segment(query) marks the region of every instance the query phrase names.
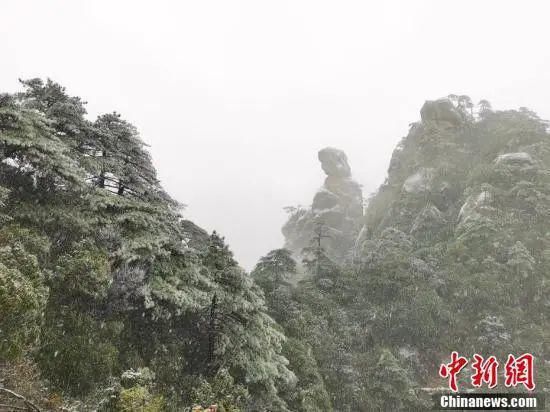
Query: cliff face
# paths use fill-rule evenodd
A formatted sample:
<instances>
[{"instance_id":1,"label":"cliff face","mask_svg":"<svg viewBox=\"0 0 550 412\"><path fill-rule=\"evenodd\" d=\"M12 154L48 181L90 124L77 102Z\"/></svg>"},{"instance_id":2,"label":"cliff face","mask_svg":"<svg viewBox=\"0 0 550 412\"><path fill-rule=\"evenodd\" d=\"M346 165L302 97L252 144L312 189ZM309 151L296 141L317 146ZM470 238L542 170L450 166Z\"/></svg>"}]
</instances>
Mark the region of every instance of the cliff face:
<instances>
[{"instance_id":1,"label":"cliff face","mask_svg":"<svg viewBox=\"0 0 550 412\"><path fill-rule=\"evenodd\" d=\"M388 227L394 227L423 242L435 242L438 238L451 236L467 222L472 222L474 218L500 219L504 216L522 216L530 221L541 218L528 202L527 189L534 190L546 179L549 164L546 126L535 114L527 111L484 112L475 119L466 111L455 107L449 99L426 102L421 111L421 122L413 124L410 131L393 153L386 180L371 200L366 216L365 229L357 243L360 250L363 239L374 237ZM537 190L533 195L541 201L545 197ZM513 224L518 219L508 219L498 223ZM524 188L512 199L507 197L520 188Z\"/></svg>"},{"instance_id":2,"label":"cliff face","mask_svg":"<svg viewBox=\"0 0 550 412\"><path fill-rule=\"evenodd\" d=\"M504 359L507 353L531 351L542 359L549 359L548 332L548 312L550 301L548 293L550 260L548 235L550 231L550 141L546 123L526 109L495 112L485 108L474 114L472 109L447 99L424 104L421 113L421 121L415 124L393 153L386 181L373 197L367 209L364 229L356 244L356 261L368 287L385 283L392 284L396 292L395 299L385 292L385 301L376 311L384 318L396 308L401 321L392 323L392 331L380 332L398 336L398 353L412 349L418 359L429 353L438 360L446 355L448 342L444 336L450 336L455 349L471 355L472 351L490 352ZM423 319L415 329L407 330L407 325L413 325L416 319ZM538 379L548 385L548 376L541 372ZM423 379L419 360L415 369ZM402 259L399 267L394 265L398 259Z\"/></svg>"},{"instance_id":3,"label":"cliff face","mask_svg":"<svg viewBox=\"0 0 550 412\"><path fill-rule=\"evenodd\" d=\"M301 254L304 248L311 246L315 236L320 234L323 236L322 243L328 257L336 263L343 263L351 250L362 224L363 216L363 204L362 191L360 185L352 179L351 170L345 153L339 149L331 148L324 148L318 152L318 157L326 177L323 185L314 196L311 207L306 209L302 208L294 209L282 230L285 237L285 247L290 250L297 256Z\"/></svg>"}]
</instances>

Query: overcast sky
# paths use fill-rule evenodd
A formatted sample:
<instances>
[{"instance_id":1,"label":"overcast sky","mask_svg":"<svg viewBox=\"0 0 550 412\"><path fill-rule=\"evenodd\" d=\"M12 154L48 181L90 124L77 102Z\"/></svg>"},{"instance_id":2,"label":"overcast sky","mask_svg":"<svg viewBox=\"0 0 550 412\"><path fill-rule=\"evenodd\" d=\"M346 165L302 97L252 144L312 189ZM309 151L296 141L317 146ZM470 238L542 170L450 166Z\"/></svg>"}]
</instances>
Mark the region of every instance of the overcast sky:
<instances>
[{"instance_id":1,"label":"overcast sky","mask_svg":"<svg viewBox=\"0 0 550 412\"><path fill-rule=\"evenodd\" d=\"M19 91L18 78L49 77L65 85L70 93L84 97L91 117L116 110L137 126L150 148L161 180L173 197L188 205L185 215L203 227L223 233L242 265L250 269L261 255L284 244L280 229L286 218L283 206L309 203L324 177L315 155L320 148L333 145L347 152L355 179L363 184L365 193L370 193L384 180L392 149L417 118L423 101L451 94L469 94L475 102L486 97L498 109L526 106L550 119L550 1L488 1L429 1L319 1L205 0L183 1L93 1L3 0L0 4L0 91Z\"/></svg>"}]
</instances>

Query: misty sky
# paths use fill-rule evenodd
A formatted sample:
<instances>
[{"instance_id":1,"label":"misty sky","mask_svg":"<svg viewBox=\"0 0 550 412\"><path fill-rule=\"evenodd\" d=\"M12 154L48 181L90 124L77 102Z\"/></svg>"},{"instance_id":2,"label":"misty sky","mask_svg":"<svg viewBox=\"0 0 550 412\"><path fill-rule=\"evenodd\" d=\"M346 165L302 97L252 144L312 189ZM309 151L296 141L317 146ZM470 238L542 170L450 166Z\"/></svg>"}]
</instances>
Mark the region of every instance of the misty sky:
<instances>
[{"instance_id":1,"label":"misty sky","mask_svg":"<svg viewBox=\"0 0 550 412\"><path fill-rule=\"evenodd\" d=\"M324 146L335 146L346 151L355 177L369 194L384 180L392 149L408 129L408 124L418 119L422 101L451 94L469 94L475 102L486 97L496 109L527 107L550 119L550 3L546 1L443 1L299 1L229 1L91 1L5 0L0 3L0 92L19 90L17 78L49 77L65 85L70 93L84 97L91 117L116 110L137 126L149 145L162 183L176 199L188 205L184 215L208 230L215 229L225 235L239 262L249 270L261 255L284 244L279 230L286 218L283 206L309 203L324 178L315 153Z\"/></svg>"}]
</instances>

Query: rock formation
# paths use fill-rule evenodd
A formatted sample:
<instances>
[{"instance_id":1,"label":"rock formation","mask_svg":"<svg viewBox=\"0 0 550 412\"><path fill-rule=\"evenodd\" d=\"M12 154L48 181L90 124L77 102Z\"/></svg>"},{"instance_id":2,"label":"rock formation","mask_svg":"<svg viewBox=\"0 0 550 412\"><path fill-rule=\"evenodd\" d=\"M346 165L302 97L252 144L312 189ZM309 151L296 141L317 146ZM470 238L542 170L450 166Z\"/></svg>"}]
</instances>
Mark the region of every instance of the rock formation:
<instances>
[{"instance_id":1,"label":"rock formation","mask_svg":"<svg viewBox=\"0 0 550 412\"><path fill-rule=\"evenodd\" d=\"M444 98L432 101L426 101L422 107L420 113L422 121L427 122L432 121L440 124L445 123L451 126L457 126L464 122L464 116L452 103L448 98Z\"/></svg>"},{"instance_id":2,"label":"rock formation","mask_svg":"<svg viewBox=\"0 0 550 412\"><path fill-rule=\"evenodd\" d=\"M333 148L325 148L319 151L318 156L322 168L327 176L323 185L314 196L311 208L293 208L289 219L282 229L285 239L285 247L298 256L302 253L303 249L311 245L316 233L321 229L323 237L322 244L328 257L335 262L342 263L346 258L354 243L363 222L363 200L361 186L351 178L351 170L347 158L343 151Z\"/></svg>"}]
</instances>

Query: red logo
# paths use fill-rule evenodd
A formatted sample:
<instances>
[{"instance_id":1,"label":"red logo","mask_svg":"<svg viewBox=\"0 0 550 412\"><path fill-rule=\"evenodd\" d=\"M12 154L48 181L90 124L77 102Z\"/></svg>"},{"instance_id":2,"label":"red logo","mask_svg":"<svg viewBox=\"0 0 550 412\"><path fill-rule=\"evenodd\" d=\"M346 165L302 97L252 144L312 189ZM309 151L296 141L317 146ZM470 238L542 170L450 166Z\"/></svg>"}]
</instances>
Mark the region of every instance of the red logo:
<instances>
[{"instance_id":1,"label":"red logo","mask_svg":"<svg viewBox=\"0 0 550 412\"><path fill-rule=\"evenodd\" d=\"M451 362L447 364L443 364L440 366L439 375L443 378L449 378L449 386L452 391L457 392L458 390L456 379L457 374L467 365L468 361L465 357L459 357L457 352L453 351L451 357Z\"/></svg>"},{"instance_id":2,"label":"red logo","mask_svg":"<svg viewBox=\"0 0 550 412\"><path fill-rule=\"evenodd\" d=\"M534 357L530 354L524 354L517 358L510 354L505 366L505 372L506 376L505 383L506 387L516 386L519 384L523 384L530 392L535 388L534 377Z\"/></svg>"},{"instance_id":3,"label":"red logo","mask_svg":"<svg viewBox=\"0 0 550 412\"><path fill-rule=\"evenodd\" d=\"M534 378L534 358L532 354L526 353L516 358L510 354L505 365L505 387L514 387L522 383L531 392L535 387ZM471 383L473 387L481 387L484 383L490 388L496 387L498 383L498 369L500 364L494 355L484 359L480 354L474 354L472 365L473 373L471 376ZM451 355L451 361L440 365L439 374L442 378L448 379L449 388L454 392L458 392L457 377L461 370L465 368L468 363L468 359L459 355L455 350Z\"/></svg>"},{"instance_id":4,"label":"red logo","mask_svg":"<svg viewBox=\"0 0 550 412\"><path fill-rule=\"evenodd\" d=\"M474 387L482 387L483 382L487 383L489 388L494 388L497 384L498 379L497 374L499 363L495 357L491 356L486 360L481 356L475 353L474 358L474 363L471 365L475 373L471 377L471 382Z\"/></svg>"}]
</instances>

